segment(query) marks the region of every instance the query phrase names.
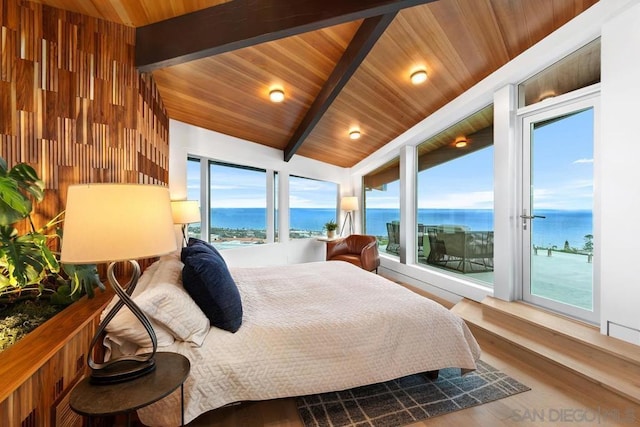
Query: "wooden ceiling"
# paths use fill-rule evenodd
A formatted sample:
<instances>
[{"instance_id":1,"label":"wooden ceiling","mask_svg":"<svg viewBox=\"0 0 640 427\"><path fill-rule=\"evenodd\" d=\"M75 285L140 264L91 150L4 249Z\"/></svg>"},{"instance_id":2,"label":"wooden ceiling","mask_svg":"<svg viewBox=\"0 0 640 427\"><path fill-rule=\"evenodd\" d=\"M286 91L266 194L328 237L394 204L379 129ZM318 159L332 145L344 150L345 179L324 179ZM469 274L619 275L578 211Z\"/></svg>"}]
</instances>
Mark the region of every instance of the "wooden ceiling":
<instances>
[{"instance_id":1,"label":"wooden ceiling","mask_svg":"<svg viewBox=\"0 0 640 427\"><path fill-rule=\"evenodd\" d=\"M171 118L283 150L283 158L300 155L343 167L353 166L450 101L556 29L594 4L598 0L504 0L368 1L338 2L330 0L127 0L39 0L44 4L137 27L139 41L148 29L166 24L161 31L172 36L173 20L194 17L206 22L206 28L198 28L206 42L215 43L215 29L226 29L221 37L241 37L219 49L200 50L200 54L173 61L174 65L159 62L149 67ZM308 20L304 26L289 26L279 33L270 28L280 24L281 18L269 15L263 5L307 8L318 13L291 13L291 17ZM352 51L366 25L372 26L375 13L389 19L360 46L366 46L354 55ZM415 86L409 82L410 73L421 66L430 76L425 83ZM285 91L285 101L276 105L268 100L268 91L278 86ZM348 131L355 127L360 129L362 136L359 140L349 140ZM412 6L396 11L388 9L400 4ZM161 47L177 44L168 39Z\"/></svg>"}]
</instances>

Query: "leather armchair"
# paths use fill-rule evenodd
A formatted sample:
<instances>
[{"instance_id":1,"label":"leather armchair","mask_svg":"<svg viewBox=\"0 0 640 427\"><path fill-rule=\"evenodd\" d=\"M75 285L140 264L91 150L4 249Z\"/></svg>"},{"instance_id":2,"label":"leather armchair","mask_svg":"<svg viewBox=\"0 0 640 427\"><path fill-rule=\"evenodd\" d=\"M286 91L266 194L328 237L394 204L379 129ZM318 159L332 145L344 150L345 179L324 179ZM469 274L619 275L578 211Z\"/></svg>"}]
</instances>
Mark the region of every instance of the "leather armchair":
<instances>
[{"instance_id":1,"label":"leather armchair","mask_svg":"<svg viewBox=\"0 0 640 427\"><path fill-rule=\"evenodd\" d=\"M340 239L327 242L327 252L326 261L335 260L345 261L353 264L368 271L376 271L380 263L377 240L375 236L361 235L356 234Z\"/></svg>"}]
</instances>

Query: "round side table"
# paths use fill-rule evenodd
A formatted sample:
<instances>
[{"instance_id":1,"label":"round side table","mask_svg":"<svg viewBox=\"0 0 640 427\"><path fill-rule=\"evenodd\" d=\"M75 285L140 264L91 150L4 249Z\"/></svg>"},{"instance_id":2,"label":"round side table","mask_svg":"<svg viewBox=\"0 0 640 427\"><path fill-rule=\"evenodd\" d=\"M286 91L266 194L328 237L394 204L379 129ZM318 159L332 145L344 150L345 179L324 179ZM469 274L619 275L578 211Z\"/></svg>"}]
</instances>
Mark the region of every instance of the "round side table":
<instances>
[{"instance_id":1,"label":"round side table","mask_svg":"<svg viewBox=\"0 0 640 427\"><path fill-rule=\"evenodd\" d=\"M190 370L190 361L184 356L176 353L164 352L157 352L155 356L156 367L154 371L141 377L131 380L113 384L91 384L88 377L79 382L71 392L70 403L72 410L81 415L89 417L89 427L93 417L113 416L123 414L127 414L127 426L130 426L130 415L133 411L151 404L167 396L180 386L181 392L181 425L184 425L184 389L183 385Z\"/></svg>"}]
</instances>

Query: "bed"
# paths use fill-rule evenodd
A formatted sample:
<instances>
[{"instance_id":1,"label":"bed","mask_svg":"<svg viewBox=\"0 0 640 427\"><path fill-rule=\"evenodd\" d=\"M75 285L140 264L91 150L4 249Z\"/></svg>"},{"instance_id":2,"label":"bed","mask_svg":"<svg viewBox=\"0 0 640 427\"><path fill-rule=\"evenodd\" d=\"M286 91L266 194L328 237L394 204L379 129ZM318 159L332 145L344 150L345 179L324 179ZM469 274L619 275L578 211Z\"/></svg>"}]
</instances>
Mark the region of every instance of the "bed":
<instances>
[{"instance_id":1,"label":"bed","mask_svg":"<svg viewBox=\"0 0 640 427\"><path fill-rule=\"evenodd\" d=\"M236 285L242 304L242 324L235 333L212 326L187 293L181 282L182 263L176 254L164 257L145 271L132 297L150 318L158 336L159 350L181 353L191 361L191 371L185 383L185 422L190 422L200 414L234 402L263 400L339 390L388 380L415 373L451 367L474 370L481 351L464 322L442 306L380 276L360 269L346 262L334 261L254 268L228 268L229 273ZM112 352L144 352L148 344L125 309L111 322L104 344ZM137 412L144 425L180 425L180 394L176 393Z\"/></svg>"}]
</instances>

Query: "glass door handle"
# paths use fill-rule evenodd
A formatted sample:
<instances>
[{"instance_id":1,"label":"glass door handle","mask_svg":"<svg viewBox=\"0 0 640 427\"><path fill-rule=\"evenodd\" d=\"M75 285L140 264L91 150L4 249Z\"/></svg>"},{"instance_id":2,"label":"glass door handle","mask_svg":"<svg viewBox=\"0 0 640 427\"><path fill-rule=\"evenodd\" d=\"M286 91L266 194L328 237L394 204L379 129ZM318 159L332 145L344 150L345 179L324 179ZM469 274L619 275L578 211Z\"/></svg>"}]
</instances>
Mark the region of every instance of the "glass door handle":
<instances>
[{"instance_id":1,"label":"glass door handle","mask_svg":"<svg viewBox=\"0 0 640 427\"><path fill-rule=\"evenodd\" d=\"M527 230L527 220L532 220L530 219L538 218L545 219L546 217L547 216L537 215L528 215L524 214L519 217L523 219L523 221L522 225L524 230Z\"/></svg>"}]
</instances>

